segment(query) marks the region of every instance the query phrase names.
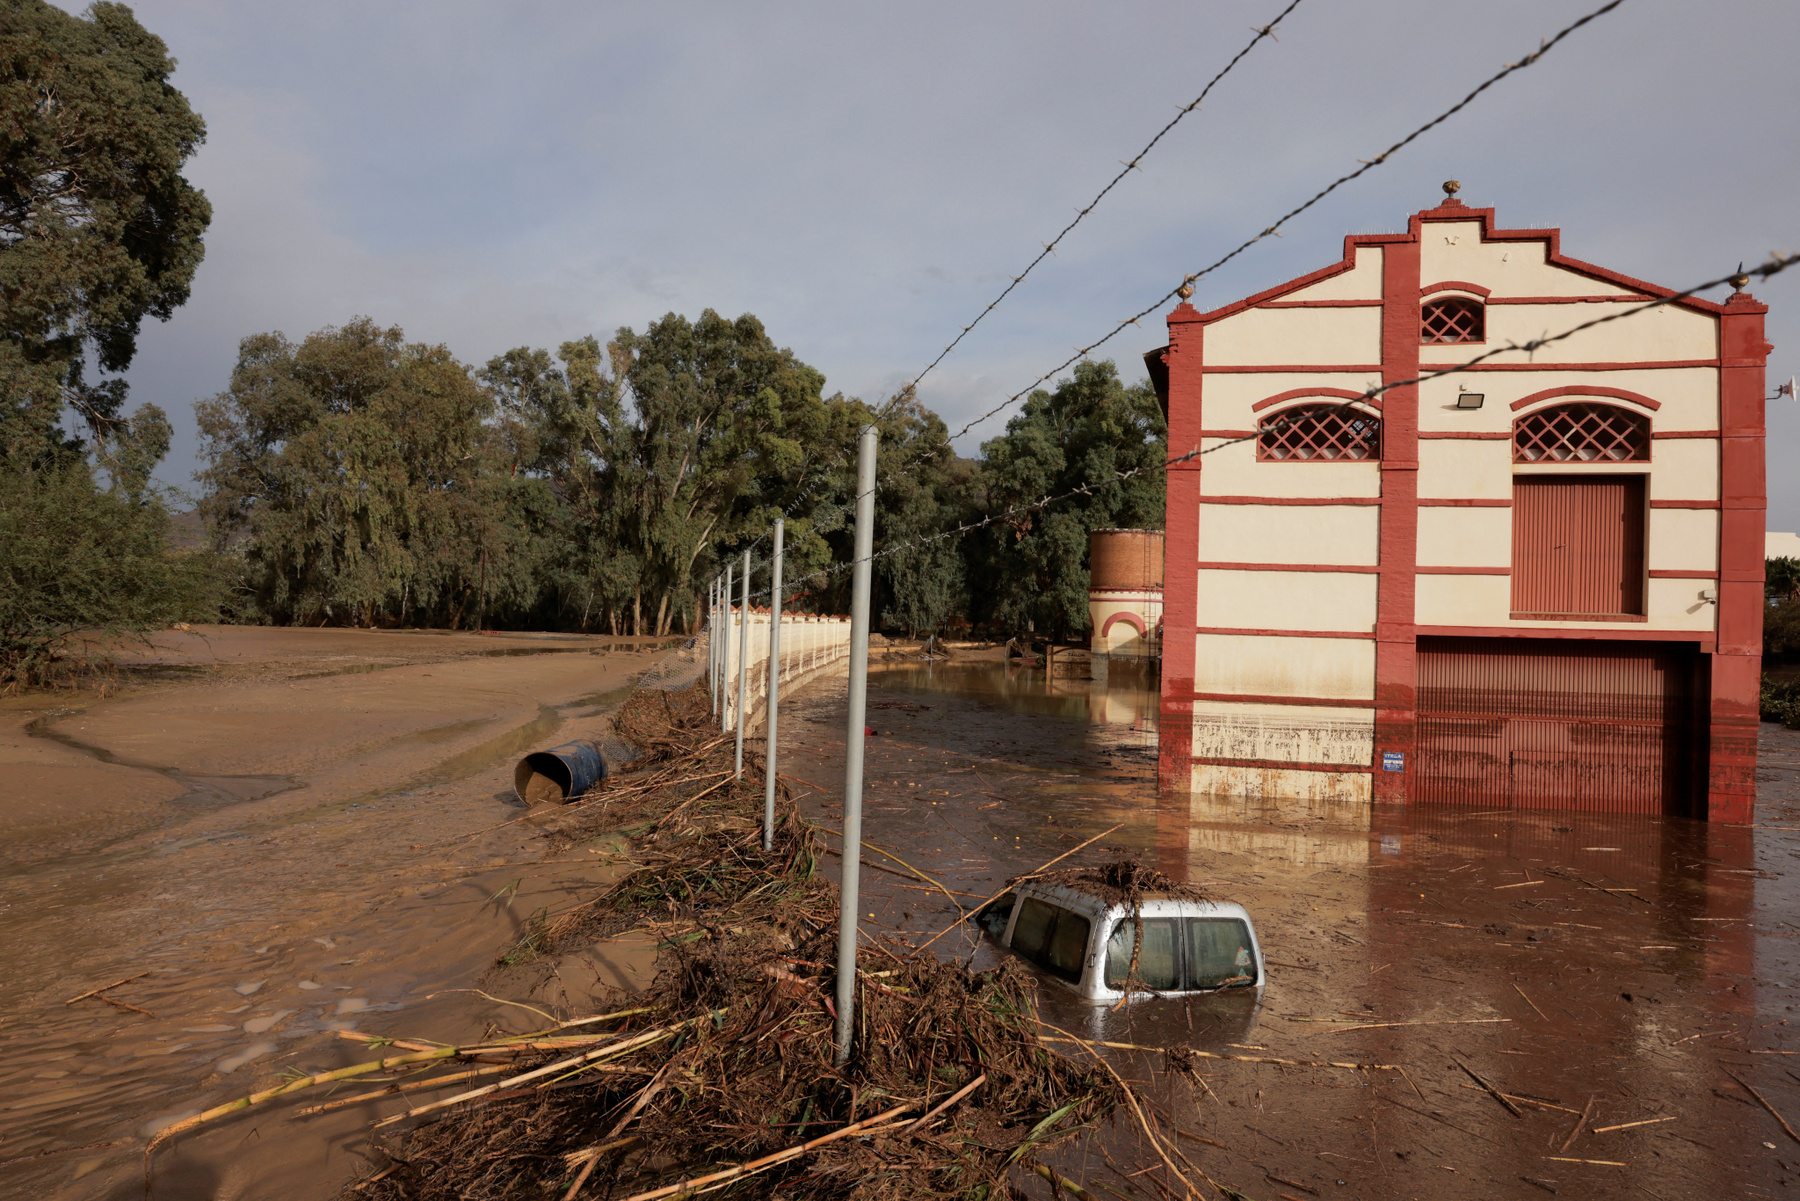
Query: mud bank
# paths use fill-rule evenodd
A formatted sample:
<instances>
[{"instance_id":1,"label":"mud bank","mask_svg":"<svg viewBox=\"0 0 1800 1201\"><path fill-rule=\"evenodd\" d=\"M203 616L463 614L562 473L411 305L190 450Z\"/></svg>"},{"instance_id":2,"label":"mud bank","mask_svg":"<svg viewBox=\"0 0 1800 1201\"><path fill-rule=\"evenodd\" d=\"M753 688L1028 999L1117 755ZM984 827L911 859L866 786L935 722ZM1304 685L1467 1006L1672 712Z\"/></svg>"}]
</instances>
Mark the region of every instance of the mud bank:
<instances>
[{"instance_id":1,"label":"mud bank","mask_svg":"<svg viewBox=\"0 0 1800 1201\"><path fill-rule=\"evenodd\" d=\"M968 906L1087 837L1121 827L1072 862L1124 852L1251 907L1271 966L1263 997L1136 1002L1114 1012L1079 1005L1048 983L1040 990L1046 1018L1087 1038L1238 1054L1403 1065L1407 1075L1208 1063L1198 1083L1171 1072L1162 1055L1113 1050L1114 1059L1190 1136L1181 1145L1212 1177L1253 1197L1773 1196L1800 1174L1800 1146L1733 1073L1794 1124L1800 1121L1800 1077L1794 1074L1800 911L1789 871L1800 850L1800 734L1765 725L1758 822L1754 828L1572 814L1436 808L1339 810L1154 795L1154 681L1113 672L1110 688L1088 679L1087 665L1047 681L1040 670L957 664L890 668L871 676L865 840L933 876ZM802 811L830 828L841 820L842 694L820 691L784 709L786 770L810 787ZM958 921L949 899L875 851L863 879L863 927L921 940ZM984 966L997 951L964 925L935 946ZM1093 1149L1060 1165L1068 1176L1120 1184Z\"/></svg>"},{"instance_id":2,"label":"mud bank","mask_svg":"<svg viewBox=\"0 0 1800 1201\"><path fill-rule=\"evenodd\" d=\"M139 1151L156 1124L265 1083L296 1065L345 1059L334 1032L391 1018L457 1036L479 1033L502 1007L465 991L539 908L610 878L613 867L588 851L547 862L531 816L511 798L510 763L522 749L601 733L607 716L657 655L610 640L224 628L162 638L140 654L123 692L100 702L82 694L10 699L0 711L0 944L7 948L7 987L0 994L0 1197L73 1198L142 1196ZM190 1141L161 1168L157 1197L314 1199L332 1196L362 1163L354 1151L367 1115L346 1113L264 1130L255 1121ZM72 996L132 976L108 995L134 1010Z\"/></svg>"}]
</instances>

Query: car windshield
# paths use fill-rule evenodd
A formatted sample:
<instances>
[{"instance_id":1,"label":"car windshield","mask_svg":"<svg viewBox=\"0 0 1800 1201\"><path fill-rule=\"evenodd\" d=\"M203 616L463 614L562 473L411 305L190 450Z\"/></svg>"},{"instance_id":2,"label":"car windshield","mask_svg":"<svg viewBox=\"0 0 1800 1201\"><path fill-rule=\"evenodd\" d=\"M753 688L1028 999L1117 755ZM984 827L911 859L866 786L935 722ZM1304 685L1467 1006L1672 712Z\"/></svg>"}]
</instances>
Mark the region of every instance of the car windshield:
<instances>
[{"instance_id":1,"label":"car windshield","mask_svg":"<svg viewBox=\"0 0 1800 1201\"><path fill-rule=\"evenodd\" d=\"M1188 918L1187 923L1187 963L1188 987L1192 989L1211 989L1257 984L1257 967L1247 924L1239 918Z\"/></svg>"},{"instance_id":2,"label":"car windshield","mask_svg":"<svg viewBox=\"0 0 1800 1201\"><path fill-rule=\"evenodd\" d=\"M1168 918L1142 920L1144 940L1136 968L1135 986L1160 991L1176 990L1179 981L1177 920ZM1116 924L1108 942L1105 981L1108 988L1123 989L1130 971L1138 920L1128 917Z\"/></svg>"},{"instance_id":3,"label":"car windshield","mask_svg":"<svg viewBox=\"0 0 1800 1201\"><path fill-rule=\"evenodd\" d=\"M1091 925L1087 918L1035 898L1028 898L1019 905L1010 945L1015 951L1047 970L1071 982L1081 978Z\"/></svg>"}]
</instances>

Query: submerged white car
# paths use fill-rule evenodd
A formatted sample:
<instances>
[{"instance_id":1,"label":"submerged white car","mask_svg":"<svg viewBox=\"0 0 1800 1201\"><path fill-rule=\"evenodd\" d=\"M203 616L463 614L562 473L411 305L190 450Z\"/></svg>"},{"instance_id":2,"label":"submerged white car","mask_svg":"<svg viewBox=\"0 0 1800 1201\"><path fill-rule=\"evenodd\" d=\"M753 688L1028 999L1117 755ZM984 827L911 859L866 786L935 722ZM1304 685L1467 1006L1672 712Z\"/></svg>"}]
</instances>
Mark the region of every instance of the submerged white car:
<instances>
[{"instance_id":1,"label":"submerged white car","mask_svg":"<svg viewBox=\"0 0 1800 1201\"><path fill-rule=\"evenodd\" d=\"M1260 991L1264 983L1264 960L1249 914L1241 905L1188 899L1161 893L1145 893L1137 918L1129 905L1110 902L1081 888L1042 881L1024 884L984 909L975 919L1003 944L1092 1003L1122 999L1141 918L1143 945L1138 954L1133 994L1180 995L1242 989Z\"/></svg>"}]
</instances>

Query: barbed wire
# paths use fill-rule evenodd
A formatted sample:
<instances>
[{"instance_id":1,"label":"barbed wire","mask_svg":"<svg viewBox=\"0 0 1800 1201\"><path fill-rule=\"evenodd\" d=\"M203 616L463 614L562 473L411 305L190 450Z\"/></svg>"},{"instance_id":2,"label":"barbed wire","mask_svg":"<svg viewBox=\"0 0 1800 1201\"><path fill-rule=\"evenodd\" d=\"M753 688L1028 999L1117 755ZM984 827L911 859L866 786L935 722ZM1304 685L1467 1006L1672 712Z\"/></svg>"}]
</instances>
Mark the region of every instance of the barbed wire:
<instances>
[{"instance_id":1,"label":"barbed wire","mask_svg":"<svg viewBox=\"0 0 1800 1201\"><path fill-rule=\"evenodd\" d=\"M1038 264L1054 253L1057 246L1131 171L1139 169L1140 162L1187 114L1196 110L1220 81L1264 39L1275 39L1275 29L1303 0L1292 0L1273 20L1261 27L1252 27L1255 35L1206 85L1194 100L1178 108L1177 114L1164 125L1131 160L1121 160L1124 166L1069 223L1050 241L1019 275L1009 277L1010 283L967 325L944 348L912 381L914 388L953 351L961 341L1025 279Z\"/></svg>"},{"instance_id":2,"label":"barbed wire","mask_svg":"<svg viewBox=\"0 0 1800 1201\"><path fill-rule=\"evenodd\" d=\"M1129 160L1121 160L1123 166L1052 240L1043 244L1043 248L1018 276L1009 276L1009 284L924 367L913 379L909 387L913 389L955 349L957 345L1027 277L1062 241L1133 170L1139 170L1141 161L1186 115L1198 109L1217 84L1227 75L1264 39L1274 39L1277 27L1303 0L1291 1L1265 26L1252 27L1255 36L1209 80L1195 99L1178 107L1177 113ZM802 502L820 486L816 481L782 511L783 521L791 519ZM766 531L750 543L753 549L769 535Z\"/></svg>"},{"instance_id":3,"label":"barbed wire","mask_svg":"<svg viewBox=\"0 0 1800 1201\"><path fill-rule=\"evenodd\" d=\"M1693 298L1700 293L1753 275L1765 281L1800 262L1800 253L1772 252L1769 259L1754 269L1739 268L1729 274L1625 309L1585 321L1555 334L1494 347L1464 361L1372 387L1357 397L1312 410L1309 415L1350 410L1397 388L1413 386L1467 371L1505 353L1532 353L1593 328ZM1181 464L1284 429L1295 418L1282 418L1264 425L1257 431L1228 439L1100 480L1090 480L1077 487L964 524L872 553L871 562L920 546L970 533L994 524L1024 516L1078 496L1091 496L1094 490ZM853 568L855 563L842 563L792 579L791 586L817 586ZM768 597L770 590L752 594L752 600Z\"/></svg>"},{"instance_id":4,"label":"barbed wire","mask_svg":"<svg viewBox=\"0 0 1800 1201\"><path fill-rule=\"evenodd\" d=\"M1382 164L1424 134L1448 120L1501 80L1540 61L1556 45L1589 23L1619 7L1625 0L1611 0L1576 20L1549 38L1540 41L1540 47L1486 79L1459 101L1370 160L1358 160L1363 164L1333 181L1260 232L1203 269L1185 276L1181 282L1132 316L1119 321L1115 327L1094 342L1079 348L1071 356L963 427L950 440L954 442L1013 405L1059 373L1113 339L1128 326L1138 325L1142 319L1161 308L1182 289L1219 269L1261 241L1278 234L1283 225L1302 214L1342 186L1353 181Z\"/></svg>"}]
</instances>

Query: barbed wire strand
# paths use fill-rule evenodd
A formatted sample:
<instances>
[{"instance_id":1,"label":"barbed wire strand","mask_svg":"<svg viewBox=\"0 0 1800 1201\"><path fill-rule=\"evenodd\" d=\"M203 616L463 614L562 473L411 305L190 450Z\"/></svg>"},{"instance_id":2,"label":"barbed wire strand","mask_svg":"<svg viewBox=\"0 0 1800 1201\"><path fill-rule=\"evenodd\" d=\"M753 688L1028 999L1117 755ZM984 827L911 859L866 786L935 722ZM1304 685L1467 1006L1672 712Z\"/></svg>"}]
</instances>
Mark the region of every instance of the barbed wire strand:
<instances>
[{"instance_id":1,"label":"barbed wire strand","mask_svg":"<svg viewBox=\"0 0 1800 1201\"><path fill-rule=\"evenodd\" d=\"M1411 143L1457 114L1493 86L1510 75L1537 63L1553 48L1582 27L1618 8L1625 0L1609 0L1605 4L1572 22L1547 39L1541 39L1539 47L1515 62L1506 64L1497 72L1479 84L1460 100L1410 133L1372 159L1362 161L1358 168L1341 176L1283 215L1260 233L1248 239L1209 265L1184 277L1182 282L1133 315L1119 322L1102 337L1083 347L1025 387L1009 396L998 405L969 422L946 440L952 444L978 426L1010 407L1077 361L1109 342L1128 326L1139 324L1142 318L1158 310L1184 287L1222 267L1258 243L1278 234L1285 224L1307 211L1342 186L1353 181L1382 164ZM791 505L783 517L789 517L810 489ZM1291 3L1268 29L1293 10ZM767 535L766 531L750 543L755 548ZM960 337L949 345L954 346ZM885 483L891 476L879 482Z\"/></svg>"},{"instance_id":2,"label":"barbed wire strand","mask_svg":"<svg viewBox=\"0 0 1800 1201\"><path fill-rule=\"evenodd\" d=\"M1046 258L1053 254L1060 243L1131 171L1139 169L1140 162L1186 115L1198 109L1216 85L1227 75L1264 39L1275 39L1276 28L1303 0L1293 0L1271 21L1262 27L1252 27L1256 34L1206 85L1194 100L1178 108L1176 116L1167 122L1131 160L1121 160L1124 166L1069 223L1050 241L1019 275L1010 277L1010 283L967 325L946 346L912 381L914 388L953 351L961 341L1021 283Z\"/></svg>"},{"instance_id":3,"label":"barbed wire strand","mask_svg":"<svg viewBox=\"0 0 1800 1201\"><path fill-rule=\"evenodd\" d=\"M1502 354L1522 352L1529 354L1596 327L1693 298L1700 293L1730 283L1740 275L1757 277L1765 281L1800 262L1800 253L1777 252L1757 268L1735 270L1731 274L1615 312L1585 321L1556 334L1494 347L1464 361L1370 388L1355 398L1312 410L1310 417L1327 412L1348 411L1397 388L1413 386L1467 371ZM1118 473L1104 480L1091 481L1059 494L1046 496L1028 504L1016 505L978 520L874 552L870 560L883 558L923 545L964 534L1035 512L1078 496L1091 495L1096 488L1109 486L1202 457L1286 428L1293 418L1283 418L1265 425L1257 432L1235 437L1152 464ZM791 580L792 588L814 587L851 569L854 563L841 563ZM769 590L753 594L752 600L770 595ZM784 581L784 593L790 585Z\"/></svg>"},{"instance_id":4,"label":"barbed wire strand","mask_svg":"<svg viewBox=\"0 0 1800 1201\"><path fill-rule=\"evenodd\" d=\"M963 427L950 439L953 443L975 428L1007 409L1041 385L1108 342L1125 329L1161 308L1183 287L1216 271L1256 244L1278 234L1283 225L1312 208L1337 189L1381 165L1418 138L1454 116L1490 88L1512 74L1534 65L1559 43L1584 26L1619 7L1625 0L1610 0L1541 42L1539 47L1516 62L1510 63L1469 92L1465 97L1388 148L1353 171L1344 174L1249 239L1202 270L1185 276L1182 282L1133 315L1118 322L1114 328L1095 341L1081 348L1062 362Z\"/></svg>"},{"instance_id":5,"label":"barbed wire strand","mask_svg":"<svg viewBox=\"0 0 1800 1201\"><path fill-rule=\"evenodd\" d=\"M1303 0L1291 1L1265 26L1252 27L1255 36L1209 80L1195 99L1177 108L1177 112L1130 160L1121 160L1123 166L1054 238L1044 244L1039 254L989 303L914 377L909 386L915 390L922 380L944 360L977 325L1018 287L1044 259L1054 254L1056 248L1132 170L1139 170L1143 158L1186 116L1199 108L1214 88L1264 39L1277 40L1275 33L1280 24ZM801 493L783 512L783 520L791 519L801 503L823 483L822 479ZM766 530L749 543L752 550L771 534Z\"/></svg>"}]
</instances>

